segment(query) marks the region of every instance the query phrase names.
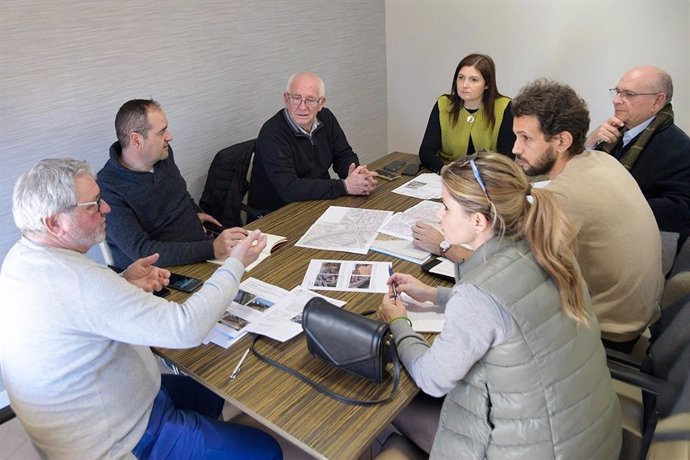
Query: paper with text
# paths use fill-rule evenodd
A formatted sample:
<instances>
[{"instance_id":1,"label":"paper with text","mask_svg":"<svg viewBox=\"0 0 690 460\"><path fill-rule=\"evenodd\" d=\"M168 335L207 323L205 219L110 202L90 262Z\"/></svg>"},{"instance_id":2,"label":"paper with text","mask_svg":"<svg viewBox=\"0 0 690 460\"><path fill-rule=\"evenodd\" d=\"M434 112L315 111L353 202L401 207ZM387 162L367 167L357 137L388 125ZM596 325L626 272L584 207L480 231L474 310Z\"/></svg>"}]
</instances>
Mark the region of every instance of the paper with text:
<instances>
[{"instance_id":1,"label":"paper with text","mask_svg":"<svg viewBox=\"0 0 690 460\"><path fill-rule=\"evenodd\" d=\"M415 177L409 181L393 190L393 192L404 195L428 200L433 199L440 199L442 186L440 175L432 173L426 173Z\"/></svg>"}]
</instances>

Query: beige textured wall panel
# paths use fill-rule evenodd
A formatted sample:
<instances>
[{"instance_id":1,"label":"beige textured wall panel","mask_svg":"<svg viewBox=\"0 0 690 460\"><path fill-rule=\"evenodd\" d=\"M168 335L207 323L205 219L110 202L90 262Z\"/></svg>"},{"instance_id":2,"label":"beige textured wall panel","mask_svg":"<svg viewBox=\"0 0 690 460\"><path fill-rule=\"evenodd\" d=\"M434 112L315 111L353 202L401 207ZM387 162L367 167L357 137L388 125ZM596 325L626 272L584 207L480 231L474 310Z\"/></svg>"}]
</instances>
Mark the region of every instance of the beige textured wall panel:
<instances>
[{"instance_id":1,"label":"beige textured wall panel","mask_svg":"<svg viewBox=\"0 0 690 460\"><path fill-rule=\"evenodd\" d=\"M0 227L0 261L19 236L11 218L11 191L18 174L43 157L72 156L90 161L97 170L106 162L108 146L115 140L113 122L118 107L128 99L153 97L161 103L169 120L177 161L194 198L200 198L210 161L218 150L233 143L256 137L263 122L282 106L282 94L289 74L301 70L314 70L325 79L329 106L339 119L350 142L364 162L387 153L387 130L385 34L384 2L363 0L327 1L306 0L226 1L53 1L3 0L0 4Z\"/></svg>"}]
</instances>

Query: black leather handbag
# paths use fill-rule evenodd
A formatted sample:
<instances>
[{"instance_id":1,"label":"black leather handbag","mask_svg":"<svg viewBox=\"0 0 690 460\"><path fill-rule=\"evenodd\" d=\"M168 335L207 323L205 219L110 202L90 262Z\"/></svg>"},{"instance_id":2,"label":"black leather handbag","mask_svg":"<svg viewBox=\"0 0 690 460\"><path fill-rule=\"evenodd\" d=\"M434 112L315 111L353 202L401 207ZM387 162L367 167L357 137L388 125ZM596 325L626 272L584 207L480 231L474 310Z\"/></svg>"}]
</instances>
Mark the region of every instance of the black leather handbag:
<instances>
[{"instance_id":1,"label":"black leather handbag","mask_svg":"<svg viewBox=\"0 0 690 460\"><path fill-rule=\"evenodd\" d=\"M257 352L255 346L259 336L254 339L252 351L257 358L295 376L319 391L337 400L353 405L372 405L386 402L392 399L397 389L400 375L400 365L392 334L387 323L371 319L339 308L319 297L314 297L307 302L303 311L302 324L306 337L308 350L313 355L337 367L375 382L381 383L388 363L394 361L394 375L393 388L388 397L376 400L362 400L354 399L338 394L298 372Z\"/></svg>"},{"instance_id":2,"label":"black leather handbag","mask_svg":"<svg viewBox=\"0 0 690 460\"><path fill-rule=\"evenodd\" d=\"M308 350L311 354L347 371L378 383L383 380L383 372L390 360L390 344L392 338L388 324L380 321L373 320L337 307L321 298L315 296L306 305L303 312L302 324L306 337Z\"/></svg>"}]
</instances>

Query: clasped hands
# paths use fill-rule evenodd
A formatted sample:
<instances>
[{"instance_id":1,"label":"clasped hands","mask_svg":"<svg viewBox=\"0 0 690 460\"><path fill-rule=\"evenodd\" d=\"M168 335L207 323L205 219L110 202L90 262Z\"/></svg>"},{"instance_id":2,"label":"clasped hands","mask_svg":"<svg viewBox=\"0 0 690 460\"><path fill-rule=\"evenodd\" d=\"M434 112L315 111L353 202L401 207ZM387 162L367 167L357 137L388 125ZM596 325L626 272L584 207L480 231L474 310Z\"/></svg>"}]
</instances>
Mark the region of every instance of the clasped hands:
<instances>
[{"instance_id":1,"label":"clasped hands","mask_svg":"<svg viewBox=\"0 0 690 460\"><path fill-rule=\"evenodd\" d=\"M357 166L354 162L349 166L348 175L344 182L348 195L370 195L375 190L377 183L376 179L377 173L368 170L366 165Z\"/></svg>"}]
</instances>

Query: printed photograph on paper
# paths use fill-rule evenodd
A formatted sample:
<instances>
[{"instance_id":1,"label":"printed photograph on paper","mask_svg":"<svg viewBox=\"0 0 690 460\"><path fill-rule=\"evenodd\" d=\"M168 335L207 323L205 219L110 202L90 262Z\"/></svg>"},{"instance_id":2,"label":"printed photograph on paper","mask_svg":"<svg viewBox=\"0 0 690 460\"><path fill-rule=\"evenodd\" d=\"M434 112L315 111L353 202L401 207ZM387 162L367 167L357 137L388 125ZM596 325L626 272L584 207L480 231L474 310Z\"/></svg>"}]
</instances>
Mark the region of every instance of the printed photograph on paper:
<instances>
[{"instance_id":1,"label":"printed photograph on paper","mask_svg":"<svg viewBox=\"0 0 690 460\"><path fill-rule=\"evenodd\" d=\"M248 322L245 320L228 312L227 311L219 321L220 323L225 325L237 331L238 331L247 326Z\"/></svg>"},{"instance_id":2,"label":"printed photograph on paper","mask_svg":"<svg viewBox=\"0 0 690 460\"><path fill-rule=\"evenodd\" d=\"M338 283L339 277L339 272L341 267L341 263L331 262L324 262L321 266L316 278L315 282L315 286L328 287L336 287Z\"/></svg>"},{"instance_id":3,"label":"printed photograph on paper","mask_svg":"<svg viewBox=\"0 0 690 460\"><path fill-rule=\"evenodd\" d=\"M391 264L387 262L332 260L325 260L311 259L301 286L307 289L383 293L388 292L387 280L390 275Z\"/></svg>"},{"instance_id":4,"label":"printed photograph on paper","mask_svg":"<svg viewBox=\"0 0 690 460\"><path fill-rule=\"evenodd\" d=\"M358 289L368 289L371 283L371 278L373 270L373 265L368 263L360 263L355 265L355 267L351 274L348 287Z\"/></svg>"}]
</instances>

